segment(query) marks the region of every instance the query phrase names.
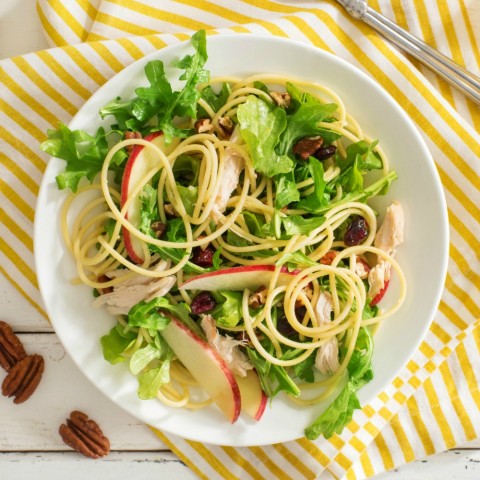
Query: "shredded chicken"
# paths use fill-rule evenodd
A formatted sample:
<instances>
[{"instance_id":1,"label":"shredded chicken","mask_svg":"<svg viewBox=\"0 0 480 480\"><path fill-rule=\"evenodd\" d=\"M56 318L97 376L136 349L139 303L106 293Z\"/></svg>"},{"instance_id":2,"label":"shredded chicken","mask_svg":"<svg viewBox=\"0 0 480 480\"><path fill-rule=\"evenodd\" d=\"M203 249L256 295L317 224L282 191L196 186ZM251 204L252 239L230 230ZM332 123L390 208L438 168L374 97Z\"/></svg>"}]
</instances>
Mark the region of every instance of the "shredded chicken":
<instances>
[{"instance_id":1,"label":"shredded chicken","mask_svg":"<svg viewBox=\"0 0 480 480\"><path fill-rule=\"evenodd\" d=\"M201 326L206 335L208 344L217 351L217 352L226 363L233 373L243 377L246 376L248 370L253 369L253 366L246 355L240 350L239 346L245 343L243 342L245 341L237 340L229 336L224 336L219 334L213 317L207 314L202 317Z\"/></svg>"},{"instance_id":2,"label":"shredded chicken","mask_svg":"<svg viewBox=\"0 0 480 480\"><path fill-rule=\"evenodd\" d=\"M244 167L244 159L234 148L228 147L225 149L224 166L221 176L221 181L220 188L212 208L212 215L214 220L218 220L223 212L225 211L229 198L238 185L241 172ZM236 127L233 132L229 140L230 142L239 143L240 139L240 132L238 127Z\"/></svg>"},{"instance_id":3,"label":"shredded chicken","mask_svg":"<svg viewBox=\"0 0 480 480\"><path fill-rule=\"evenodd\" d=\"M176 276L169 276L160 278L156 277L150 277L138 274L131 276L127 274L131 273L128 269L123 270L119 269L106 273L106 276L111 279L126 276L125 280L114 286L112 292L100 295L93 303L94 308L98 308L105 305L108 312L113 315L127 315L131 308L140 301L150 301L154 298L158 297L162 297L172 288L176 281ZM167 262L161 261L151 271L162 271L169 267Z\"/></svg>"},{"instance_id":4,"label":"shredded chicken","mask_svg":"<svg viewBox=\"0 0 480 480\"><path fill-rule=\"evenodd\" d=\"M356 258L355 265L355 273L362 279L366 279L368 276L371 269L369 265L368 265L366 261L357 256Z\"/></svg>"},{"instance_id":5,"label":"shredded chicken","mask_svg":"<svg viewBox=\"0 0 480 480\"><path fill-rule=\"evenodd\" d=\"M386 261L382 261L371 269L368 275L369 291L368 293L371 298L375 298L375 297L382 289L387 281L389 281L390 277L391 264Z\"/></svg>"},{"instance_id":6,"label":"shredded chicken","mask_svg":"<svg viewBox=\"0 0 480 480\"><path fill-rule=\"evenodd\" d=\"M387 209L384 220L377 233L374 240L374 246L382 250L391 256L395 255L397 246L401 244L404 240L404 215L403 210L399 202L393 202ZM369 291L368 292L369 297L373 299L384 287L390 278L391 265L389 262L380 259L378 263L372 268L368 274Z\"/></svg>"},{"instance_id":7,"label":"shredded chicken","mask_svg":"<svg viewBox=\"0 0 480 480\"><path fill-rule=\"evenodd\" d=\"M404 238L404 212L399 202L393 202L387 209L384 220L375 237L374 246L384 251L390 255L394 255L397 246L403 242Z\"/></svg>"},{"instance_id":8,"label":"shredded chicken","mask_svg":"<svg viewBox=\"0 0 480 480\"><path fill-rule=\"evenodd\" d=\"M340 366L338 358L338 339L334 336L323 345L318 348L315 360L315 367L324 375L335 373ZM321 292L315 306L315 314L320 326L331 322L331 314L333 307L333 303L331 295L326 292Z\"/></svg>"}]
</instances>

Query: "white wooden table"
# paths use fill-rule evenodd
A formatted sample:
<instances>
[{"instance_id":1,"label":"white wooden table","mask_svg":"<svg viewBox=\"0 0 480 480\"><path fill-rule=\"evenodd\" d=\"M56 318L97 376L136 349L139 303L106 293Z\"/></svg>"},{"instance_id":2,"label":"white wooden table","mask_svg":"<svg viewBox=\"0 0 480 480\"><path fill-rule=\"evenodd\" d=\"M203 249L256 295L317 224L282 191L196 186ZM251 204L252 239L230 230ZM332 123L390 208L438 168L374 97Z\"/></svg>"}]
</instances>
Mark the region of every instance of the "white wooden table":
<instances>
[{"instance_id":1,"label":"white wooden table","mask_svg":"<svg viewBox=\"0 0 480 480\"><path fill-rule=\"evenodd\" d=\"M22 299L6 295L6 279L0 275L0 318L10 322L26 347L27 352L42 354L46 362L46 372L38 389L28 401L21 405L14 405L11 400L0 396L0 480L42 479L57 480L83 480L87 478L110 480L133 478L137 480L152 478L188 480L198 478L163 445L146 426L123 411L100 393L83 375L68 357L52 329L46 322L39 325L26 318L18 318L15 313L15 304ZM480 479L480 441L476 441L461 448L446 452L378 476L376 480ZM37 50L47 47L35 10L35 0L0 0L0 59ZM92 461L68 449L62 442L56 430L74 408L90 413L100 424L111 442L112 451L105 459ZM480 0L466 0L480 37ZM0 372L0 382L4 374Z\"/></svg>"}]
</instances>

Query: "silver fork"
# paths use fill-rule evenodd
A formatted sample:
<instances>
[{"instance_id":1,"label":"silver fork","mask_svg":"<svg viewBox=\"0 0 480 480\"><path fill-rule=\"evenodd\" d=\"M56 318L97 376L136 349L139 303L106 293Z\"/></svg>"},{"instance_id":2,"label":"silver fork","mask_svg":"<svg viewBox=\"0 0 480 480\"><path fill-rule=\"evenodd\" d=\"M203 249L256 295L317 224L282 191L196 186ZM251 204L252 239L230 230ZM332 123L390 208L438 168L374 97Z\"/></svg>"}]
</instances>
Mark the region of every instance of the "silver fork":
<instances>
[{"instance_id":1,"label":"silver fork","mask_svg":"<svg viewBox=\"0 0 480 480\"><path fill-rule=\"evenodd\" d=\"M400 48L411 55L430 69L439 75L473 101L480 104L480 78L467 70L427 44L422 40L403 29L398 25L381 14L369 7L366 0L337 0L354 18L362 20L373 28L379 33Z\"/></svg>"}]
</instances>

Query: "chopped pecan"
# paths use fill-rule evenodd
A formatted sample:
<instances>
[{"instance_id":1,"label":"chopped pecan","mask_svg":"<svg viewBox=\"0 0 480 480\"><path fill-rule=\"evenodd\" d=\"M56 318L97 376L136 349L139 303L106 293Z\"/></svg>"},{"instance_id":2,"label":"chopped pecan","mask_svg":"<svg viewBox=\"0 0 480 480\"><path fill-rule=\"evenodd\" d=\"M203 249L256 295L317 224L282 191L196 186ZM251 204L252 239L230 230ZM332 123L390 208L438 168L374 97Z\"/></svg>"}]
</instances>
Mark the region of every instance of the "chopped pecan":
<instances>
[{"instance_id":1,"label":"chopped pecan","mask_svg":"<svg viewBox=\"0 0 480 480\"><path fill-rule=\"evenodd\" d=\"M136 139L140 139L143 137L142 136L141 132L135 131L126 131L125 134L125 140ZM125 148L126 152L130 154L133 150L135 146L136 145L127 145Z\"/></svg>"},{"instance_id":2,"label":"chopped pecan","mask_svg":"<svg viewBox=\"0 0 480 480\"><path fill-rule=\"evenodd\" d=\"M290 108L291 103L291 99L290 95L286 92L283 92L271 91L270 94L271 97L278 106L283 107L286 109Z\"/></svg>"},{"instance_id":3,"label":"chopped pecan","mask_svg":"<svg viewBox=\"0 0 480 480\"><path fill-rule=\"evenodd\" d=\"M177 215L175 210L172 204L165 204L164 206L164 210L167 217L176 217Z\"/></svg>"},{"instance_id":4,"label":"chopped pecan","mask_svg":"<svg viewBox=\"0 0 480 480\"><path fill-rule=\"evenodd\" d=\"M321 147L323 143L323 138L320 136L315 136L313 137L306 137L301 139L294 145L293 149L293 153L298 156L302 160L308 160L309 157L314 155Z\"/></svg>"},{"instance_id":5,"label":"chopped pecan","mask_svg":"<svg viewBox=\"0 0 480 480\"><path fill-rule=\"evenodd\" d=\"M254 309L258 308L263 305L265 304L268 293L268 288L265 286L261 286L249 297L248 304L248 305Z\"/></svg>"},{"instance_id":6,"label":"chopped pecan","mask_svg":"<svg viewBox=\"0 0 480 480\"><path fill-rule=\"evenodd\" d=\"M107 455L110 451L110 443L107 437L105 437L100 427L95 421L90 419L85 413L78 411L72 411L70 417L66 420L66 424L62 424L59 428L59 433L63 441L74 450L90 458L96 459Z\"/></svg>"},{"instance_id":7,"label":"chopped pecan","mask_svg":"<svg viewBox=\"0 0 480 480\"><path fill-rule=\"evenodd\" d=\"M14 403L19 404L25 402L33 394L39 383L43 374L44 368L44 362L43 357L37 354L27 356L18 362L12 367L2 383L2 395L9 397L15 396Z\"/></svg>"},{"instance_id":8,"label":"chopped pecan","mask_svg":"<svg viewBox=\"0 0 480 480\"><path fill-rule=\"evenodd\" d=\"M6 322L0 321L0 366L8 372L16 363L26 357L26 353L22 344L18 337L15 334L10 326Z\"/></svg>"},{"instance_id":9,"label":"chopped pecan","mask_svg":"<svg viewBox=\"0 0 480 480\"><path fill-rule=\"evenodd\" d=\"M224 116L226 117L220 117L218 123L223 135L226 139L230 137L232 133L234 128L234 124L230 117Z\"/></svg>"},{"instance_id":10,"label":"chopped pecan","mask_svg":"<svg viewBox=\"0 0 480 480\"><path fill-rule=\"evenodd\" d=\"M302 290L302 291L306 296L309 301L313 298L313 288L311 284L312 283L308 283ZM304 302L303 299L297 298L295 302L295 309L298 309L304 306Z\"/></svg>"},{"instance_id":11,"label":"chopped pecan","mask_svg":"<svg viewBox=\"0 0 480 480\"><path fill-rule=\"evenodd\" d=\"M159 221L158 221L151 223L151 227L155 235L158 239L162 238L165 233L167 229L167 225L166 224Z\"/></svg>"},{"instance_id":12,"label":"chopped pecan","mask_svg":"<svg viewBox=\"0 0 480 480\"><path fill-rule=\"evenodd\" d=\"M210 119L208 118L201 118L196 121L194 125L194 128L197 133L213 133L213 124L212 124Z\"/></svg>"}]
</instances>

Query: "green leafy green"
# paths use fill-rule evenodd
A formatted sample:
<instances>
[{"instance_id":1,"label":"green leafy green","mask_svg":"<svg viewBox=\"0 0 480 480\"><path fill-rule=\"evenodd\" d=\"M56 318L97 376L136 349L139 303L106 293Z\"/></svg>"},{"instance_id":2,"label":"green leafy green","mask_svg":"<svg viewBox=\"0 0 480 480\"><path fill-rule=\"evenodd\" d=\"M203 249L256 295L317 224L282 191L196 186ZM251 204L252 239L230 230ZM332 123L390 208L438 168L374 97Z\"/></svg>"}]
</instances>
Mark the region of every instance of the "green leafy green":
<instances>
[{"instance_id":1,"label":"green leafy green","mask_svg":"<svg viewBox=\"0 0 480 480\"><path fill-rule=\"evenodd\" d=\"M170 366L173 355L173 351L169 349L162 363L158 367L152 368L141 373L137 377L139 384L137 393L140 399L144 400L156 398L159 389L164 385L170 383Z\"/></svg>"},{"instance_id":2,"label":"green leafy green","mask_svg":"<svg viewBox=\"0 0 480 480\"><path fill-rule=\"evenodd\" d=\"M217 305L210 313L215 318L217 326L231 327L236 326L242 318L242 303L243 293L241 292L219 290L212 293Z\"/></svg>"},{"instance_id":3,"label":"green leafy green","mask_svg":"<svg viewBox=\"0 0 480 480\"><path fill-rule=\"evenodd\" d=\"M139 374L144 368L148 366L150 362L161 357L161 352L154 343L150 343L143 347L136 350L130 359L129 365L131 373L135 375Z\"/></svg>"},{"instance_id":4,"label":"green leafy green","mask_svg":"<svg viewBox=\"0 0 480 480\"><path fill-rule=\"evenodd\" d=\"M354 410L361 408L356 392L373 378L373 372L371 362L373 351L373 340L368 328L362 327L359 332L355 345L355 349L347 367L349 377L348 381L336 398L318 418L309 426L305 430L305 434L308 439L313 440L322 435L326 438L330 437L335 433L340 434L343 429L352 419Z\"/></svg>"},{"instance_id":5,"label":"green leafy green","mask_svg":"<svg viewBox=\"0 0 480 480\"><path fill-rule=\"evenodd\" d=\"M275 149L280 137L286 126L286 115L285 110L274 106L257 97L250 95L244 104L240 105L237 111L237 116L241 129L241 134L248 146L251 157L256 171L264 174L268 177L272 177L280 173L285 173L291 171L293 167L293 161L286 155L276 155Z\"/></svg>"},{"instance_id":6,"label":"green leafy green","mask_svg":"<svg viewBox=\"0 0 480 480\"><path fill-rule=\"evenodd\" d=\"M218 112L220 108L224 106L228 99L231 93L231 88L228 83L224 82L220 90L217 94L211 86L206 87L201 91L200 98L203 100L209 105L214 112ZM197 118L208 118L209 116L203 107L199 103L197 111Z\"/></svg>"},{"instance_id":7,"label":"green leafy green","mask_svg":"<svg viewBox=\"0 0 480 480\"><path fill-rule=\"evenodd\" d=\"M112 364L120 363L126 361L126 356L122 354L134 343L137 337L136 333L130 330L124 330L121 325L118 324L109 331L109 333L101 337L100 341L102 348L104 359Z\"/></svg>"}]
</instances>

